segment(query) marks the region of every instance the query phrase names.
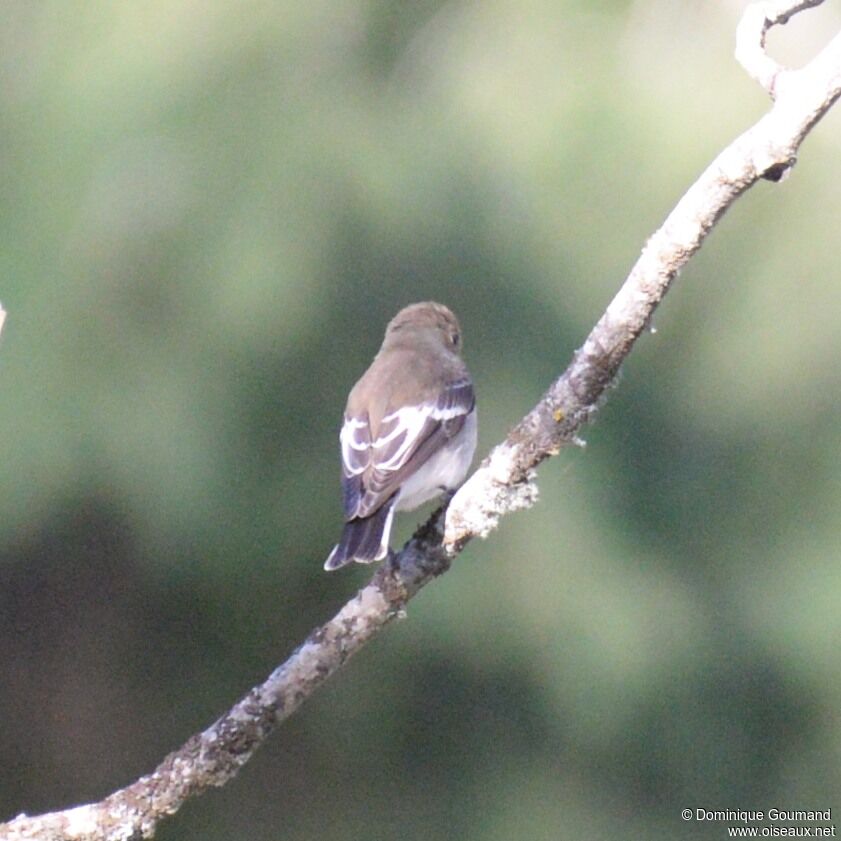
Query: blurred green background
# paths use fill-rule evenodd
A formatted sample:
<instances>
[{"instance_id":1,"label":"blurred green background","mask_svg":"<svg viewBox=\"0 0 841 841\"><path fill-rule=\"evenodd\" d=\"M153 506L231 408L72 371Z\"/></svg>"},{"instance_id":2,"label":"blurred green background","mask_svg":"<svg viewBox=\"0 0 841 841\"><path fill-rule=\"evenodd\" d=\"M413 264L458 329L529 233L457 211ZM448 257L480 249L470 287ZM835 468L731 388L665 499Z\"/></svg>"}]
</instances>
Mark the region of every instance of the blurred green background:
<instances>
[{"instance_id":1,"label":"blurred green background","mask_svg":"<svg viewBox=\"0 0 841 841\"><path fill-rule=\"evenodd\" d=\"M320 567L340 530L337 429L346 394L377 349L386 320L409 301L441 299L460 315L480 403L480 455L485 455L560 373L669 209L719 150L766 111L769 102L731 58L741 2L389 2L93 2L6 0L0 25L1 299L10 314L0 344L0 819L98 799L147 771L261 679L371 575L362 567L327 576ZM580 450L566 452L540 469L541 503L466 550L452 570L279 730L233 783L192 803L159 830L159 839L505 839L725 838L725 826L681 821L681 809L841 808L841 349L838 235L841 223L841 105L812 134L786 183L757 185L723 220L658 311L656 335L643 337ZM768 40L778 58L806 60L841 24L838 5L804 14ZM405 540L426 512L401 516L396 537Z\"/></svg>"}]
</instances>

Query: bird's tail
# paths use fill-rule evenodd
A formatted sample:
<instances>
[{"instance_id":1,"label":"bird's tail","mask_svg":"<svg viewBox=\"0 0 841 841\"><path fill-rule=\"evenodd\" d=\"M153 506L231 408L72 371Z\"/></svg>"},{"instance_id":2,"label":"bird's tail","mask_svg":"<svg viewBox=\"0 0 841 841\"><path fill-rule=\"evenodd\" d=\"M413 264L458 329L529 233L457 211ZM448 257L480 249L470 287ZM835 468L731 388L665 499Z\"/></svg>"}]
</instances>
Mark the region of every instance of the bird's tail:
<instances>
[{"instance_id":1,"label":"bird's tail","mask_svg":"<svg viewBox=\"0 0 841 841\"><path fill-rule=\"evenodd\" d=\"M339 541L324 564L324 569L329 571L337 569L351 562L370 563L383 559L387 555L395 502L393 498L368 517L355 519L346 523Z\"/></svg>"}]
</instances>

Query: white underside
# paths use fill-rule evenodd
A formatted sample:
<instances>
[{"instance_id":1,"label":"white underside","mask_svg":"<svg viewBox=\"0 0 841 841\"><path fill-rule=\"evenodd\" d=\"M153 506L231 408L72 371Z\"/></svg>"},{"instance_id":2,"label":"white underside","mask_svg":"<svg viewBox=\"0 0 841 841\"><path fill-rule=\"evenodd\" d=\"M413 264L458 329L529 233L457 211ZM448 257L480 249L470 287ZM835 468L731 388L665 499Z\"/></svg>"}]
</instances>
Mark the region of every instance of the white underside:
<instances>
[{"instance_id":1,"label":"white underside","mask_svg":"<svg viewBox=\"0 0 841 841\"><path fill-rule=\"evenodd\" d=\"M441 494L443 489L453 490L463 481L472 460L477 441L477 414L475 409L468 415L460 432L445 446L439 450L401 486L396 503L396 510L412 510L427 501Z\"/></svg>"}]
</instances>

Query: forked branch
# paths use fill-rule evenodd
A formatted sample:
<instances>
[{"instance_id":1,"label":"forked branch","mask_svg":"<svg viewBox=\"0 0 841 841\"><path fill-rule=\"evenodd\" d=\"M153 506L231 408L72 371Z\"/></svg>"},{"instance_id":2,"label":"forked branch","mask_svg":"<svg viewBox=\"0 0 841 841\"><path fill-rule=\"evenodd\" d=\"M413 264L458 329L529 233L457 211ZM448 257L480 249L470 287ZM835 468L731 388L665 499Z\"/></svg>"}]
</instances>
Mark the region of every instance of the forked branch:
<instances>
[{"instance_id":1,"label":"forked branch","mask_svg":"<svg viewBox=\"0 0 841 841\"><path fill-rule=\"evenodd\" d=\"M387 623L401 614L408 600L433 577L444 572L469 539L486 536L506 513L532 505L536 499L535 467L566 444L575 443L578 430L592 416L619 369L673 281L726 210L747 189L763 178L776 182L793 167L801 141L841 95L841 32L802 70L783 69L764 52L766 31L823 0L752 3L739 26L737 56L747 71L774 98L774 105L762 119L728 146L699 177L647 243L631 273L566 370L457 493L448 507L439 509L398 554L380 568L369 583L328 622L314 631L287 660L216 722L163 760L155 771L96 803L35 817L21 816L0 827L0 841L111 841L151 837L157 824L191 797L232 778L274 728Z\"/></svg>"}]
</instances>

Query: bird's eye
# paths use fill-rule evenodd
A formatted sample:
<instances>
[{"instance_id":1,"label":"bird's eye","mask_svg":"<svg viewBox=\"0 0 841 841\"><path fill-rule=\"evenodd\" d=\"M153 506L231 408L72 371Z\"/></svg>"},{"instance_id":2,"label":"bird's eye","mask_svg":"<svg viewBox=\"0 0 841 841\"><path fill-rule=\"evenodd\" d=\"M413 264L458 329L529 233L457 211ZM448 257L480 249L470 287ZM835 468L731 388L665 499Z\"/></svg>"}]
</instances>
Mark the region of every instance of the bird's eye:
<instances>
[{"instance_id":1,"label":"bird's eye","mask_svg":"<svg viewBox=\"0 0 841 841\"><path fill-rule=\"evenodd\" d=\"M450 341L454 347L458 347L460 343L460 335L457 331L453 331L455 332L450 333Z\"/></svg>"}]
</instances>

